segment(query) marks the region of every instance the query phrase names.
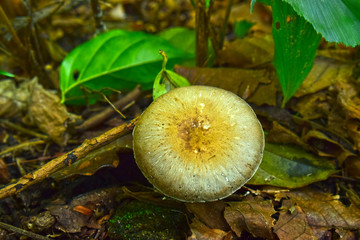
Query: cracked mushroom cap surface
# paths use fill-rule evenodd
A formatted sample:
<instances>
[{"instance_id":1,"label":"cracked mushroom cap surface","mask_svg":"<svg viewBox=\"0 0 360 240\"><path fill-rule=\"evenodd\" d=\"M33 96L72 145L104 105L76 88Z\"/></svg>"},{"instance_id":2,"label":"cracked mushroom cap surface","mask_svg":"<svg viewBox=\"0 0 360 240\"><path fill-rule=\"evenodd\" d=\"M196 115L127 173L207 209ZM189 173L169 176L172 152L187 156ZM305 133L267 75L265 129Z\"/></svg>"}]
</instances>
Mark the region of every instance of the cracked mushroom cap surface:
<instances>
[{"instance_id":1,"label":"cracked mushroom cap surface","mask_svg":"<svg viewBox=\"0 0 360 240\"><path fill-rule=\"evenodd\" d=\"M262 127L251 107L242 99L233 93L219 88L204 86L190 86L175 89L159 97L145 110L137 123L133 132L133 147L136 163L144 175L154 187L165 195L182 201L193 202L213 201L227 197L243 186L254 174L261 162L264 148L264 135Z\"/></svg>"}]
</instances>

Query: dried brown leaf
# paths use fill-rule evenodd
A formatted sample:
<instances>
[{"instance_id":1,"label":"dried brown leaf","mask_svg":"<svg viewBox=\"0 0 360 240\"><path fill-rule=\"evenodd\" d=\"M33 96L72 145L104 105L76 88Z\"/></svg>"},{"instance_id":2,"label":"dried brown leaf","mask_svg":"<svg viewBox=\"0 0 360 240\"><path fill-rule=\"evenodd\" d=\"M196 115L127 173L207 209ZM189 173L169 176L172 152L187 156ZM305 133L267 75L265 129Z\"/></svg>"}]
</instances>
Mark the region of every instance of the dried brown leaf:
<instances>
[{"instance_id":1,"label":"dried brown leaf","mask_svg":"<svg viewBox=\"0 0 360 240\"><path fill-rule=\"evenodd\" d=\"M280 240L295 239L310 239L314 240L319 239L315 235L312 230L308 224L307 220L306 215L299 206L295 206L293 211L281 211L280 214L279 219L276 223L274 227L274 232Z\"/></svg>"},{"instance_id":2,"label":"dried brown leaf","mask_svg":"<svg viewBox=\"0 0 360 240\"><path fill-rule=\"evenodd\" d=\"M29 89L30 95L28 113L30 120L43 132L49 135L51 139L55 142L60 145L64 145L66 143L68 136L67 129L75 124L75 120L74 116L67 111L65 105L60 104L60 100L58 96L51 92L45 89L38 83L36 79L33 79L29 85Z\"/></svg>"},{"instance_id":3,"label":"dried brown leaf","mask_svg":"<svg viewBox=\"0 0 360 240\"><path fill-rule=\"evenodd\" d=\"M196 203L186 203L187 208L195 217L212 229L220 229L224 231L228 231L231 229L230 228L224 217L224 212L226 205L223 201L214 201L216 202Z\"/></svg>"},{"instance_id":4,"label":"dried brown leaf","mask_svg":"<svg viewBox=\"0 0 360 240\"><path fill-rule=\"evenodd\" d=\"M55 227L60 230L67 233L73 233L80 232L83 227L93 228L98 229L100 228L105 215L109 214L110 210L114 208L113 204L115 199L116 194L121 191L119 188L114 187L114 188L103 189L81 195L73 199L70 204L66 205L52 205L47 207L51 214L56 218L56 222ZM87 209L87 212L79 211L79 209ZM88 213L91 213L90 217Z\"/></svg>"},{"instance_id":5,"label":"dried brown leaf","mask_svg":"<svg viewBox=\"0 0 360 240\"><path fill-rule=\"evenodd\" d=\"M51 175L54 180L59 181L74 175L85 175L89 176L92 175L100 169L104 167L117 167L119 164L119 158L117 154L122 151L126 152L131 150L132 144L132 134L127 134L100 148L87 154L85 157L80 159L74 163L58 171Z\"/></svg>"},{"instance_id":6,"label":"dried brown leaf","mask_svg":"<svg viewBox=\"0 0 360 240\"><path fill-rule=\"evenodd\" d=\"M307 95L304 96L298 99L298 100L291 108L301 115L304 119L308 120L317 119L323 117L327 117L330 112L332 106L328 94L330 93L323 91Z\"/></svg>"},{"instance_id":7,"label":"dried brown leaf","mask_svg":"<svg viewBox=\"0 0 360 240\"><path fill-rule=\"evenodd\" d=\"M355 69L355 64L347 64L335 61L333 59L323 58L317 58L314 62L313 68L305 79L300 87L297 91L294 96L299 97L309 94L315 93L319 91L327 88L332 85L340 82L344 82L348 79L350 79L354 69Z\"/></svg>"},{"instance_id":8,"label":"dried brown leaf","mask_svg":"<svg viewBox=\"0 0 360 240\"><path fill-rule=\"evenodd\" d=\"M276 213L273 206L272 201L260 198L256 199L250 197L243 201L237 202L229 202L229 207L226 207L225 210L224 215L231 228L236 234L239 238L244 230L256 237L260 237L268 239L274 239L274 236L272 232L272 227L273 229L275 219L272 218L272 215Z\"/></svg>"},{"instance_id":9,"label":"dried brown leaf","mask_svg":"<svg viewBox=\"0 0 360 240\"><path fill-rule=\"evenodd\" d=\"M283 199L283 210L287 211L295 206L299 206L306 215L307 223L312 227L320 227L328 229L360 229L360 209L353 204L347 207L338 200L338 196L334 196L328 193L325 193L307 188L301 190L297 190L275 194L277 199Z\"/></svg>"},{"instance_id":10,"label":"dried brown leaf","mask_svg":"<svg viewBox=\"0 0 360 240\"><path fill-rule=\"evenodd\" d=\"M192 85L207 85L222 88L233 92L241 97L247 97L246 100L259 106L263 104L276 105L276 96L280 89L276 80L274 80L274 71L265 69L259 70L254 70L231 68L207 68L191 67L175 66L174 70L179 74L183 76L189 80Z\"/></svg>"},{"instance_id":11,"label":"dried brown leaf","mask_svg":"<svg viewBox=\"0 0 360 240\"><path fill-rule=\"evenodd\" d=\"M338 235L339 233L340 239L345 240L356 240L358 239L356 233L354 231L343 229L337 229L335 230Z\"/></svg>"},{"instance_id":12,"label":"dried brown leaf","mask_svg":"<svg viewBox=\"0 0 360 240\"><path fill-rule=\"evenodd\" d=\"M332 157L336 157L340 155L345 149L337 142L331 139L323 133L319 131L315 130L310 130L303 136L302 137L303 141L307 143L311 148L315 150L319 156Z\"/></svg>"},{"instance_id":13,"label":"dried brown leaf","mask_svg":"<svg viewBox=\"0 0 360 240\"><path fill-rule=\"evenodd\" d=\"M276 121L272 121L272 126L268 133L266 137L267 141L276 143L293 144L297 145L306 149L307 149L307 145L302 141L300 137L289 129L283 126Z\"/></svg>"},{"instance_id":14,"label":"dried brown leaf","mask_svg":"<svg viewBox=\"0 0 360 240\"><path fill-rule=\"evenodd\" d=\"M272 61L274 54L274 44L271 35L258 35L256 36L247 36L242 39L237 39L224 45L223 50L219 51L217 59L217 64L221 66L225 66L241 68L252 68L262 66L268 64Z\"/></svg>"},{"instance_id":15,"label":"dried brown leaf","mask_svg":"<svg viewBox=\"0 0 360 240\"><path fill-rule=\"evenodd\" d=\"M336 85L336 87L339 91L338 98L338 102L342 108L344 112L346 120L346 127L349 136L354 142L354 147L356 150L360 150L360 133L358 130L360 127L360 99L358 96L359 91L355 85L343 82Z\"/></svg>"},{"instance_id":16,"label":"dried brown leaf","mask_svg":"<svg viewBox=\"0 0 360 240\"><path fill-rule=\"evenodd\" d=\"M219 229L212 229L208 227L200 221L199 220L195 218L191 224L190 223L190 227L192 234L189 238L188 236L188 240L222 240L229 234Z\"/></svg>"},{"instance_id":17,"label":"dried brown leaf","mask_svg":"<svg viewBox=\"0 0 360 240\"><path fill-rule=\"evenodd\" d=\"M28 86L28 82L24 82L17 87L16 86L14 81L9 79L10 80L4 80L0 82L0 117L3 118L22 117L22 112L26 110L27 106L27 101L31 93L27 90Z\"/></svg>"},{"instance_id":18,"label":"dried brown leaf","mask_svg":"<svg viewBox=\"0 0 360 240\"><path fill-rule=\"evenodd\" d=\"M0 158L0 184L5 184L9 182L10 180L10 174L8 170L7 166L3 159Z\"/></svg>"}]
</instances>

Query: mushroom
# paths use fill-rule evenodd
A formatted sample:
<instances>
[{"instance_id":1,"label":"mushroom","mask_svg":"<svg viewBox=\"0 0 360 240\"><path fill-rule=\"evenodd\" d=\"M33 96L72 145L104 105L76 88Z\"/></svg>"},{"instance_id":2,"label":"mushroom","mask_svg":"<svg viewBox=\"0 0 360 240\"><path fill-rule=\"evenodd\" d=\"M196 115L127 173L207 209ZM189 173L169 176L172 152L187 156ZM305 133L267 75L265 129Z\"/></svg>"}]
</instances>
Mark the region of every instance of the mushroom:
<instances>
[{"instance_id":1,"label":"mushroom","mask_svg":"<svg viewBox=\"0 0 360 240\"><path fill-rule=\"evenodd\" d=\"M153 186L165 195L182 201L193 202L213 201L227 197L242 187L255 173L261 162L265 143L262 127L251 107L242 99L233 93L219 88L204 86L188 86L174 89L154 100L141 116L133 131L133 147L136 163L144 175Z\"/></svg>"}]
</instances>

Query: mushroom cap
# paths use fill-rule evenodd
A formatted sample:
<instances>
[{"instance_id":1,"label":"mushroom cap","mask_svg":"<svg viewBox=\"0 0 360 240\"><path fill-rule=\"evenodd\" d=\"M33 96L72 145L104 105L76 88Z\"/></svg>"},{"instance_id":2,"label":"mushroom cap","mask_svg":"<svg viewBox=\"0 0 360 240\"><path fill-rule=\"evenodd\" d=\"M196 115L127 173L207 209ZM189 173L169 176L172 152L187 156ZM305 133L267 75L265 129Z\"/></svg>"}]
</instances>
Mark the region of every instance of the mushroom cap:
<instances>
[{"instance_id":1,"label":"mushroom cap","mask_svg":"<svg viewBox=\"0 0 360 240\"><path fill-rule=\"evenodd\" d=\"M264 148L264 135L262 127L251 107L242 99L233 93L219 88L204 86L188 86L174 89L156 99L143 113L136 125L133 132L133 149L136 162L141 171L151 184L165 195L182 201L193 202L213 201L227 197L243 186L254 174L261 162Z\"/></svg>"}]
</instances>

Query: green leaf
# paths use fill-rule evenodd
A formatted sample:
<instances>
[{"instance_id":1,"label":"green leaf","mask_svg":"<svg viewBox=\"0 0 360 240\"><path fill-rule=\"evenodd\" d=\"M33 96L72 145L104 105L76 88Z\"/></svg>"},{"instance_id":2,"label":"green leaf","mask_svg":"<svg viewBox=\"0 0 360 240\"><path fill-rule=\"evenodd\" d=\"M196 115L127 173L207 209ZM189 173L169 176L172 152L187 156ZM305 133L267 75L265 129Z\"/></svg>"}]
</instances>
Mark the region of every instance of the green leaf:
<instances>
[{"instance_id":1,"label":"green leaf","mask_svg":"<svg viewBox=\"0 0 360 240\"><path fill-rule=\"evenodd\" d=\"M158 53L159 49L166 51L169 57L169 67L171 68L176 64L193 57L193 56L172 45L162 38L141 32L135 32L120 30L113 30L100 35L93 39L75 48L64 60L61 65L60 72L60 86L62 93L62 103L66 100L68 104L74 104L85 103L81 87L97 91L107 87L120 90L128 90L140 83L144 89L150 89L161 65L161 58ZM92 103L97 99L91 98L89 103Z\"/></svg>"},{"instance_id":2,"label":"green leaf","mask_svg":"<svg viewBox=\"0 0 360 240\"><path fill-rule=\"evenodd\" d=\"M254 23L244 20L240 21L235 21L234 24L234 32L238 38L242 38L247 34L250 29L254 24Z\"/></svg>"},{"instance_id":3,"label":"green leaf","mask_svg":"<svg viewBox=\"0 0 360 240\"><path fill-rule=\"evenodd\" d=\"M210 2L213 0L205 0L205 5L206 9L209 8L210 4Z\"/></svg>"},{"instance_id":4,"label":"green leaf","mask_svg":"<svg viewBox=\"0 0 360 240\"><path fill-rule=\"evenodd\" d=\"M164 94L177 87L190 86L190 84L187 79L176 73L172 71L166 69L166 65L168 60L167 57L166 53L160 49L159 53L163 56L163 63L162 70L160 71L155 79L153 87L153 98L154 100L158 97Z\"/></svg>"},{"instance_id":5,"label":"green leaf","mask_svg":"<svg viewBox=\"0 0 360 240\"><path fill-rule=\"evenodd\" d=\"M196 38L195 31L187 28L181 27L172 27L174 28L170 28L163 31L158 34L161 38L163 38L173 45L182 50L191 54L195 55L196 43Z\"/></svg>"},{"instance_id":6,"label":"green leaf","mask_svg":"<svg viewBox=\"0 0 360 240\"><path fill-rule=\"evenodd\" d=\"M251 0L250 7L250 13L254 12L253 11L253 8L257 0Z\"/></svg>"},{"instance_id":7,"label":"green leaf","mask_svg":"<svg viewBox=\"0 0 360 240\"><path fill-rule=\"evenodd\" d=\"M266 143L263 159L261 164L255 175L247 184L262 185L269 185L281 187L293 188L302 187L314 182L321 181L327 179L330 175L335 173L336 171L331 163L327 159L319 157L307 152L300 148L288 145Z\"/></svg>"},{"instance_id":8,"label":"green leaf","mask_svg":"<svg viewBox=\"0 0 360 240\"><path fill-rule=\"evenodd\" d=\"M4 71L0 70L0 75L3 75L9 77L14 77L16 76L11 73Z\"/></svg>"},{"instance_id":9,"label":"green leaf","mask_svg":"<svg viewBox=\"0 0 360 240\"><path fill-rule=\"evenodd\" d=\"M360 0L333 0L329 1L315 0L283 0L292 6L298 14L302 16L310 22L312 23L316 31L322 34L327 41L341 43L350 46L355 46L360 44Z\"/></svg>"},{"instance_id":10,"label":"green leaf","mask_svg":"<svg viewBox=\"0 0 360 240\"><path fill-rule=\"evenodd\" d=\"M318 45L321 37L314 29L310 23L296 13L290 5L280 0L274 0L272 5L273 13L273 35L275 47L274 65L281 85L284 97L283 104L285 104L293 95L299 87L311 69L312 67Z\"/></svg>"}]
</instances>

